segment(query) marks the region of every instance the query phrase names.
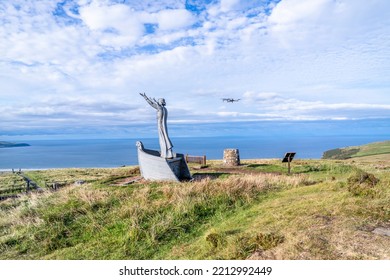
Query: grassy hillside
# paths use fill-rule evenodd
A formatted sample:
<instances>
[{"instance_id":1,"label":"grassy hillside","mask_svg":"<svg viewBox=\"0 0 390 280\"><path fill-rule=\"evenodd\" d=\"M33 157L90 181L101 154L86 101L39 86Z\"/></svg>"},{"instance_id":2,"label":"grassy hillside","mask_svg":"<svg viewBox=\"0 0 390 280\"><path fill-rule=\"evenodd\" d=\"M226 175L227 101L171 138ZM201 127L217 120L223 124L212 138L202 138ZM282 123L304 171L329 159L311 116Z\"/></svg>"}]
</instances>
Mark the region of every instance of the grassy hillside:
<instances>
[{"instance_id":1,"label":"grassy hillside","mask_svg":"<svg viewBox=\"0 0 390 280\"><path fill-rule=\"evenodd\" d=\"M388 154L390 155L390 141L386 141L382 142L377 142L364 145L360 146L354 146L334 149L326 151L323 155L323 159L345 159L359 157L371 156L375 155Z\"/></svg>"},{"instance_id":2,"label":"grassy hillside","mask_svg":"<svg viewBox=\"0 0 390 280\"><path fill-rule=\"evenodd\" d=\"M107 169L67 169L28 172L28 176L41 185L47 185L47 189L39 193L31 193L16 199L10 199L0 202L0 259L390 259L390 237L374 233L379 228L385 231L390 227L390 162L366 162L311 160L298 160L293 162L291 175L286 175L287 167L278 160L255 160L243 162L240 167L226 168L217 161L211 163L208 168L201 169L191 166L194 182L150 182L140 179L138 167ZM65 185L56 191L51 190L49 182L63 181ZM80 186L73 183L81 180L86 182ZM0 178L10 174L0 174Z\"/></svg>"},{"instance_id":3,"label":"grassy hillside","mask_svg":"<svg viewBox=\"0 0 390 280\"><path fill-rule=\"evenodd\" d=\"M24 180L21 177L14 173L8 172L4 172L0 177L0 196L15 195L26 191L26 184Z\"/></svg>"}]
</instances>

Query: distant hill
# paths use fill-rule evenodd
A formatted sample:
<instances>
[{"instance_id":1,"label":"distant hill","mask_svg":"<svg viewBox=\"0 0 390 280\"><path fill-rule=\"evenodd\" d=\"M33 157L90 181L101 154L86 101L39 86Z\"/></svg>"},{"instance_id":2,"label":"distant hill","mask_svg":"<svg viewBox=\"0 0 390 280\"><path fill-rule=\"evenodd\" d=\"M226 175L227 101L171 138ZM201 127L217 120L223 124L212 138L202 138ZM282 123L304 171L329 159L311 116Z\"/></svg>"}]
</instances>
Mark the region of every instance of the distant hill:
<instances>
[{"instance_id":1,"label":"distant hill","mask_svg":"<svg viewBox=\"0 0 390 280\"><path fill-rule=\"evenodd\" d=\"M324 152L322 158L325 159L345 159L357 157L361 157L377 155L386 154L390 154L390 141L386 141L382 142L376 142L360 146L355 146L340 148L329 150Z\"/></svg>"},{"instance_id":2,"label":"distant hill","mask_svg":"<svg viewBox=\"0 0 390 280\"><path fill-rule=\"evenodd\" d=\"M18 147L30 146L29 144L25 143L14 143L10 142L0 141L0 148Z\"/></svg>"}]
</instances>

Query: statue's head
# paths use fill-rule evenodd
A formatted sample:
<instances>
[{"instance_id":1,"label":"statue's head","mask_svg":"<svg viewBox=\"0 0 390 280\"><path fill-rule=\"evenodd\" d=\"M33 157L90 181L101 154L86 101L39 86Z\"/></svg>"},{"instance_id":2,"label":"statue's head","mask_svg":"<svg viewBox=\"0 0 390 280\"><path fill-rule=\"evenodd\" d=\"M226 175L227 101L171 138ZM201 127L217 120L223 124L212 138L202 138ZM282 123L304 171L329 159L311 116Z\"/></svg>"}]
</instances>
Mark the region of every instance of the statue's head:
<instances>
[{"instance_id":1,"label":"statue's head","mask_svg":"<svg viewBox=\"0 0 390 280\"><path fill-rule=\"evenodd\" d=\"M159 100L158 98L158 103L163 106L167 105L166 104L165 99L164 98L160 98Z\"/></svg>"}]
</instances>

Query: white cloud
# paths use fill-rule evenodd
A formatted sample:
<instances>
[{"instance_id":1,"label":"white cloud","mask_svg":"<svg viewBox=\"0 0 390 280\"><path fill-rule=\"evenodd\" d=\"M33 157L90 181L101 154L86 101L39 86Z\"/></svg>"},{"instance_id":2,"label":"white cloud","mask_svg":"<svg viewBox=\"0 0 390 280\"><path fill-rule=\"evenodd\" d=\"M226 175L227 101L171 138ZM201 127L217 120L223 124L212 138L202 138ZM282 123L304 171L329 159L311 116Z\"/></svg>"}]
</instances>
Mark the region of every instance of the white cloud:
<instances>
[{"instance_id":1,"label":"white cloud","mask_svg":"<svg viewBox=\"0 0 390 280\"><path fill-rule=\"evenodd\" d=\"M103 115L112 123L121 123L154 120L138 93L144 91L154 97L165 97L173 114L169 115L176 122L249 120L260 119L315 119L354 118L374 116L388 117L390 100L388 78L390 71L390 30L389 1L379 0L370 2L359 0L314 0L310 1L284 0L278 2L258 1L197 1L187 2L194 9L186 11L186 1L125 1L120 4L116 1L20 1L0 1L0 74L1 102L7 109L0 109L12 119L11 125L24 121L27 112L35 117L29 123L35 126L46 126L45 116L53 116L52 111L64 113L61 118L72 117L71 108L78 108L83 117L78 119L87 124L103 121ZM222 103L221 97L243 98L240 102L227 105ZM55 102L41 103L49 97L68 103L68 107ZM130 107L128 116L116 105L118 102ZM138 108L142 108L146 111L139 114ZM97 104L115 104L105 107Z\"/></svg>"},{"instance_id":2,"label":"white cloud","mask_svg":"<svg viewBox=\"0 0 390 280\"><path fill-rule=\"evenodd\" d=\"M238 5L240 1L238 0L221 0L220 7L221 5L221 11L226 12L231 10L238 6Z\"/></svg>"},{"instance_id":3,"label":"white cloud","mask_svg":"<svg viewBox=\"0 0 390 280\"><path fill-rule=\"evenodd\" d=\"M253 102L262 102L273 101L273 100L281 98L281 97L279 94L271 92L263 92L257 93L252 91L248 91L243 94L243 96L244 102L248 104L253 104Z\"/></svg>"},{"instance_id":4,"label":"white cloud","mask_svg":"<svg viewBox=\"0 0 390 280\"><path fill-rule=\"evenodd\" d=\"M186 28L192 25L195 21L195 19L193 15L188 11L184 9L177 9L173 10L163 10L157 13L157 20L159 27L159 29L164 30L174 30L179 29Z\"/></svg>"},{"instance_id":5,"label":"white cloud","mask_svg":"<svg viewBox=\"0 0 390 280\"><path fill-rule=\"evenodd\" d=\"M274 9L269 17L269 21L271 24L275 24L277 28L292 27L296 24L308 22L314 23L323 15L329 16L329 6L337 3L332 0L286 0L278 3Z\"/></svg>"},{"instance_id":6,"label":"white cloud","mask_svg":"<svg viewBox=\"0 0 390 280\"><path fill-rule=\"evenodd\" d=\"M290 98L283 98L279 95L275 95L271 94L268 98L267 93L263 99L252 99L252 102L256 103L261 111L268 115L275 114L278 116L274 118L287 119L310 119L314 120L319 119L345 119L368 118L390 118L390 104L362 103L356 103L352 102L346 103L333 103L321 101L309 101Z\"/></svg>"},{"instance_id":7,"label":"white cloud","mask_svg":"<svg viewBox=\"0 0 390 280\"><path fill-rule=\"evenodd\" d=\"M339 9L339 5L337 1L329 0L285 0L280 2L276 5L268 19L270 33L283 47L290 48L297 44L302 45L318 47L317 42L323 43L340 30L335 30L333 23L338 20L337 12Z\"/></svg>"},{"instance_id":8,"label":"white cloud","mask_svg":"<svg viewBox=\"0 0 390 280\"><path fill-rule=\"evenodd\" d=\"M285 48L294 48L301 47L307 49L316 49L326 47L337 44L350 44L356 42L362 42L363 38L369 36L369 33L390 23L389 16L390 2L381 0L370 2L362 0L283 0L278 3L272 11L268 19L269 29L270 35Z\"/></svg>"},{"instance_id":9,"label":"white cloud","mask_svg":"<svg viewBox=\"0 0 390 280\"><path fill-rule=\"evenodd\" d=\"M106 46L121 47L126 47L134 45L139 40L143 34L144 30L142 22L138 19L137 14L133 12L129 6L123 4L105 5L98 1L94 1L88 5L83 6L79 8L80 17L90 30L101 32L96 35L100 37L100 43Z\"/></svg>"}]
</instances>

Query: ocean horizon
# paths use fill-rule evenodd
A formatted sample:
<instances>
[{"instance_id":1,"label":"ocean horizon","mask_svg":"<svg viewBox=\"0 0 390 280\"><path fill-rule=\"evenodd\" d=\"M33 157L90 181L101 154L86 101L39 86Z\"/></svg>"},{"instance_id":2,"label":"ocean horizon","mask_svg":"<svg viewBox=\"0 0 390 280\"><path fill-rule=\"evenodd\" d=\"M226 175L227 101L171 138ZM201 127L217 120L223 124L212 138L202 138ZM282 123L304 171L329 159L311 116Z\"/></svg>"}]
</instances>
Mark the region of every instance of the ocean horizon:
<instances>
[{"instance_id":1,"label":"ocean horizon","mask_svg":"<svg viewBox=\"0 0 390 280\"><path fill-rule=\"evenodd\" d=\"M0 170L37 169L74 168L103 168L138 165L136 141L141 140L147 149L159 150L158 138L146 138L142 139L90 139L68 140L38 140L24 141L31 145L26 147L0 148ZM223 159L223 149L234 148L239 149L240 159L275 158L282 158L286 152L296 152L296 159L319 159L325 151L334 148L366 144L371 142L384 141L389 139L388 137L366 136L342 136L334 137L315 136L274 138L270 137L248 136L236 137L232 136L222 137L177 137L171 138L174 145L174 152L178 153L201 156L206 155L207 159Z\"/></svg>"},{"instance_id":2,"label":"ocean horizon","mask_svg":"<svg viewBox=\"0 0 390 280\"><path fill-rule=\"evenodd\" d=\"M282 158L286 152L296 152L296 159L320 159L325 151L336 148L360 145L381 141L390 140L390 119L364 120L326 121L288 121L266 122L245 122L233 125L228 123L180 125L175 123L169 126L170 137L174 146L173 151L177 153L201 156L205 155L209 159L223 159L223 149L233 148L238 149L241 159L274 158ZM9 137L1 140L22 143L27 143L31 145L26 147L0 148L0 170L23 169L41 169L83 167L115 167L133 165L138 165L136 142L141 140L147 149L159 150L159 144L154 124L147 135L131 135L131 137L112 137L113 139L44 139L40 140L28 137L13 139Z\"/></svg>"}]
</instances>

